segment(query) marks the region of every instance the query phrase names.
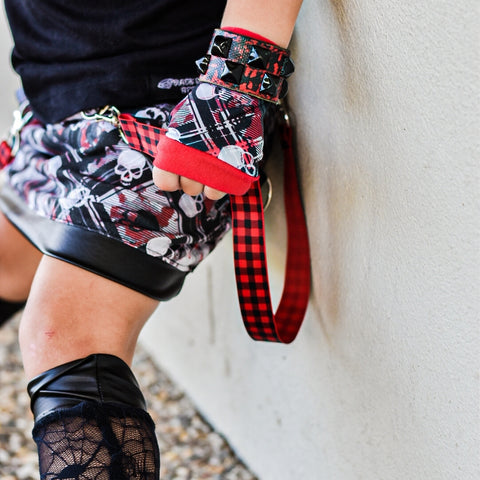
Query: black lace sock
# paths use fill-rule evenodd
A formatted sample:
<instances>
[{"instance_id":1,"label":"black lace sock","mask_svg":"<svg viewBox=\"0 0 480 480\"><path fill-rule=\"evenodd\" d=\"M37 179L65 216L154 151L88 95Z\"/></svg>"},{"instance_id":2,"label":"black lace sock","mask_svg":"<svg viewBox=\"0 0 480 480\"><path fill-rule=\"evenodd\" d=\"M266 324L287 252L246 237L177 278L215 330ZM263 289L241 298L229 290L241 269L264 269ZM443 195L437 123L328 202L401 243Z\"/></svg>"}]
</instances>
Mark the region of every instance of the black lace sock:
<instances>
[{"instance_id":1,"label":"black lace sock","mask_svg":"<svg viewBox=\"0 0 480 480\"><path fill-rule=\"evenodd\" d=\"M17 312L25 306L25 302L11 302L1 299L0 300L0 327L8 320Z\"/></svg>"},{"instance_id":2,"label":"black lace sock","mask_svg":"<svg viewBox=\"0 0 480 480\"><path fill-rule=\"evenodd\" d=\"M31 380L28 386L35 423L32 434L38 448L41 480L159 480L159 453L153 421L146 411L146 404L133 373L127 364L119 358L109 354L94 354L52 368Z\"/></svg>"},{"instance_id":3,"label":"black lace sock","mask_svg":"<svg viewBox=\"0 0 480 480\"><path fill-rule=\"evenodd\" d=\"M138 408L112 404L102 404L90 401L85 401L73 407L54 411L36 422L32 435L38 447L41 480L58 480L62 479L87 480L159 480L159 456L153 421L146 411Z\"/></svg>"}]
</instances>

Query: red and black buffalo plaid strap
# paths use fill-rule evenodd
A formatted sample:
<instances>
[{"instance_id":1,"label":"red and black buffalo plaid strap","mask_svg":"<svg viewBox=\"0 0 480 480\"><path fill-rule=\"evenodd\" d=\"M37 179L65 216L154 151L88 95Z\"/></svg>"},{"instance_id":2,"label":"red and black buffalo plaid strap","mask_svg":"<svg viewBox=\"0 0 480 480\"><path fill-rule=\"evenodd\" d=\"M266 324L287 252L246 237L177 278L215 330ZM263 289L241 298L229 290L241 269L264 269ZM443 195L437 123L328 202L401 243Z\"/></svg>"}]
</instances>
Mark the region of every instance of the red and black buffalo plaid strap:
<instances>
[{"instance_id":1,"label":"red and black buffalo plaid strap","mask_svg":"<svg viewBox=\"0 0 480 480\"><path fill-rule=\"evenodd\" d=\"M233 226L235 270L239 300L244 322L249 335L256 340L286 343L292 342L298 333L306 311L310 290L310 264L309 245L305 218L298 187L293 151L291 126L282 125L282 140L285 158L284 187L287 230L287 259L283 292L277 311L273 314L270 293L266 257L263 207L259 181L255 182L244 196L231 196Z\"/></svg>"},{"instance_id":2,"label":"red and black buffalo plaid strap","mask_svg":"<svg viewBox=\"0 0 480 480\"><path fill-rule=\"evenodd\" d=\"M284 289L277 311L274 315L271 300L266 257L263 204L259 180L255 181L247 193L241 196L230 195L232 212L234 247L234 260L239 302L245 326L250 336L256 340L286 343L292 342L298 333L307 307L310 289L310 261L308 237L304 213L299 192L292 143L292 132L290 126L286 124L282 126L282 140L285 157L284 184L288 242ZM125 138L131 147L154 157L156 143L165 130L138 122L134 117L122 113L118 118Z\"/></svg>"},{"instance_id":3,"label":"red and black buffalo plaid strap","mask_svg":"<svg viewBox=\"0 0 480 480\"><path fill-rule=\"evenodd\" d=\"M120 124L121 132L123 133L124 139L132 148L143 152L150 156L155 157L156 151L156 146L159 140L160 136L165 134L166 130L161 128L139 122L133 116L121 113L118 118Z\"/></svg>"}]
</instances>

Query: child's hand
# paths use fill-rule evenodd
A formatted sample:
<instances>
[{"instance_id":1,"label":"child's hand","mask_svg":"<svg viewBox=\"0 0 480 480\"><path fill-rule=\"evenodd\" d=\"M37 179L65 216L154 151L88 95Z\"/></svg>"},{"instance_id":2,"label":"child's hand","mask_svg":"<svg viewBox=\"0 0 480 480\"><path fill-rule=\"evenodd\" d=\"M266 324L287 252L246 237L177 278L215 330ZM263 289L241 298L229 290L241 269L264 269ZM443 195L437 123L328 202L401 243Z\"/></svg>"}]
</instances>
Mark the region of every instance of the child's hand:
<instances>
[{"instance_id":1,"label":"child's hand","mask_svg":"<svg viewBox=\"0 0 480 480\"><path fill-rule=\"evenodd\" d=\"M154 165L153 170L153 181L160 190L172 192L170 191L183 190L187 195L195 196L203 193L208 198L212 200L218 200L223 197L226 193L215 189L196 181L156 167Z\"/></svg>"},{"instance_id":2,"label":"child's hand","mask_svg":"<svg viewBox=\"0 0 480 480\"><path fill-rule=\"evenodd\" d=\"M197 195L201 193L213 200L217 200L227 193L242 194L246 192L252 183L258 176L258 165L263 155L263 108L262 101L252 96L207 83L200 83L191 93L178 104L172 112L166 136L162 138L158 145L158 152L154 161L153 179L158 188L168 191L181 190L190 195Z\"/></svg>"}]
</instances>

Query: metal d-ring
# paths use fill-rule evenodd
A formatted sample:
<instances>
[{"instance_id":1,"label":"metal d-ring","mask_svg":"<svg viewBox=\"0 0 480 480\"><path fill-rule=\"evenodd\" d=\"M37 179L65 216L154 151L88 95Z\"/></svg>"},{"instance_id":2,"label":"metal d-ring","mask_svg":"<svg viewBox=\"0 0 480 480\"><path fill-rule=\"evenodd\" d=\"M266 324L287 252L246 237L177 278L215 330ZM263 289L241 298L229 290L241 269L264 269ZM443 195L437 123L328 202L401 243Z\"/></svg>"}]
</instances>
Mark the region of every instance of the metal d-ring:
<instances>
[{"instance_id":1,"label":"metal d-ring","mask_svg":"<svg viewBox=\"0 0 480 480\"><path fill-rule=\"evenodd\" d=\"M92 113L81 112L82 116L85 120L96 121L105 121L110 123L115 126L118 130L121 138L125 143L128 143L122 128L120 122L119 118L120 112L115 106L107 105L96 111Z\"/></svg>"},{"instance_id":2,"label":"metal d-ring","mask_svg":"<svg viewBox=\"0 0 480 480\"><path fill-rule=\"evenodd\" d=\"M269 177L267 175L266 178L265 183L267 184L268 188L268 192L266 198L264 202L263 208L264 212L267 210L271 202L273 195L273 185Z\"/></svg>"}]
</instances>

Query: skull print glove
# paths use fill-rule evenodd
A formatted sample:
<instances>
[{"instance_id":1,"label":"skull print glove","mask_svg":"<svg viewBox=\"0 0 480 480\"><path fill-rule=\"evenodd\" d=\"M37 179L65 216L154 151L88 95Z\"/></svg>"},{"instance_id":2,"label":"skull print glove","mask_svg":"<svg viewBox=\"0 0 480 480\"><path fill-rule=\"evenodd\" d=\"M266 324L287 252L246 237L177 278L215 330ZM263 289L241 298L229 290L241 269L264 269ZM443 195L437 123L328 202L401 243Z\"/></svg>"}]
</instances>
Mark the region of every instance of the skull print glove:
<instances>
[{"instance_id":1,"label":"skull print glove","mask_svg":"<svg viewBox=\"0 0 480 480\"><path fill-rule=\"evenodd\" d=\"M166 134L159 141L154 163L156 167L196 181L220 191L238 195L244 194L258 177L258 165L263 156L264 130L263 122L268 102L278 103L287 91L286 78L295 70L288 51L273 44L258 39L224 30L216 30L206 56L197 62L200 72L200 84L173 109Z\"/></svg>"}]
</instances>

